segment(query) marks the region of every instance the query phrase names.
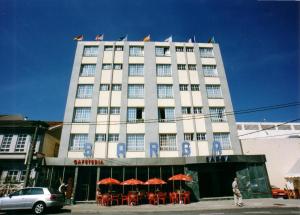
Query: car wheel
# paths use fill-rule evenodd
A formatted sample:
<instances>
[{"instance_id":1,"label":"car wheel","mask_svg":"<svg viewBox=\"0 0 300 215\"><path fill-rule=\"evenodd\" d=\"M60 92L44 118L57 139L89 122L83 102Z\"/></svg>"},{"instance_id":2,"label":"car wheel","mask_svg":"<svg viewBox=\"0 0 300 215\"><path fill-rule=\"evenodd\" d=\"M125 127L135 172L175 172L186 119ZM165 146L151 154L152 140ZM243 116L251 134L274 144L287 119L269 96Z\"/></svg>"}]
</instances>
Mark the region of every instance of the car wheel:
<instances>
[{"instance_id":1,"label":"car wheel","mask_svg":"<svg viewBox=\"0 0 300 215\"><path fill-rule=\"evenodd\" d=\"M43 214L43 211L44 213L46 206L45 207L45 203L42 202L38 202L33 206L33 210L34 214Z\"/></svg>"}]
</instances>

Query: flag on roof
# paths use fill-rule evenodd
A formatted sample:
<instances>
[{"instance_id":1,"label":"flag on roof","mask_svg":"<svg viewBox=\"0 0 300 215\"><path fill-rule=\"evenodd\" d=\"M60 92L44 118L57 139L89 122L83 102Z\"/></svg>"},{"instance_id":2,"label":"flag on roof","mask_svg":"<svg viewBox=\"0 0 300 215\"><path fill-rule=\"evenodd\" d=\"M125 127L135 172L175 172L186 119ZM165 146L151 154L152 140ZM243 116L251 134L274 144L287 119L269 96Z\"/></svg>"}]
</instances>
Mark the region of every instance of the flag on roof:
<instances>
[{"instance_id":1,"label":"flag on roof","mask_svg":"<svg viewBox=\"0 0 300 215\"><path fill-rule=\"evenodd\" d=\"M150 40L150 33L148 36L144 37L143 41L145 42L149 42Z\"/></svg>"},{"instance_id":2,"label":"flag on roof","mask_svg":"<svg viewBox=\"0 0 300 215\"><path fill-rule=\"evenodd\" d=\"M128 35L124 36L123 36L119 38L119 41L127 41L127 37Z\"/></svg>"},{"instance_id":3,"label":"flag on roof","mask_svg":"<svg viewBox=\"0 0 300 215\"><path fill-rule=\"evenodd\" d=\"M98 41L103 41L104 37L104 34L98 34L97 36L96 34L95 40Z\"/></svg>"},{"instance_id":4,"label":"flag on roof","mask_svg":"<svg viewBox=\"0 0 300 215\"><path fill-rule=\"evenodd\" d=\"M172 42L172 34L171 36L165 39L164 41L167 42Z\"/></svg>"},{"instance_id":5,"label":"flag on roof","mask_svg":"<svg viewBox=\"0 0 300 215\"><path fill-rule=\"evenodd\" d=\"M194 37L189 39L188 42L189 43L195 43L196 42L195 35L194 36Z\"/></svg>"},{"instance_id":6,"label":"flag on roof","mask_svg":"<svg viewBox=\"0 0 300 215\"><path fill-rule=\"evenodd\" d=\"M83 35L77 35L79 36L75 36L73 40L76 41L82 41L83 39Z\"/></svg>"},{"instance_id":7,"label":"flag on roof","mask_svg":"<svg viewBox=\"0 0 300 215\"><path fill-rule=\"evenodd\" d=\"M208 40L208 43L215 43L215 41L214 36L212 37Z\"/></svg>"}]
</instances>

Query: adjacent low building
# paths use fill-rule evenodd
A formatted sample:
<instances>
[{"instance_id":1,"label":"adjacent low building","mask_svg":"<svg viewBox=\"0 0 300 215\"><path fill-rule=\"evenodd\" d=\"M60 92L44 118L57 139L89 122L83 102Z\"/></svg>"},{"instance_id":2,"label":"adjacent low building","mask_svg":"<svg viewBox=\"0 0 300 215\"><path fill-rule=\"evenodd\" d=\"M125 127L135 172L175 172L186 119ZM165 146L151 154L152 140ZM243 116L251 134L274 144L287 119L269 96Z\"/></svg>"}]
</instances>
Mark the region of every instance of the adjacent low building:
<instances>
[{"instance_id":1,"label":"adjacent low building","mask_svg":"<svg viewBox=\"0 0 300 215\"><path fill-rule=\"evenodd\" d=\"M50 157L57 156L60 142L61 123L53 122L48 122L28 120L20 115L1 115L0 118L0 194L4 194L23 187L26 173L26 165L29 158L28 154L30 146L33 144L33 137L36 131L37 139L36 144L34 148L34 152L31 173L30 171L29 185L34 185L37 175L39 164L37 157L43 157L45 156Z\"/></svg>"},{"instance_id":2,"label":"adjacent low building","mask_svg":"<svg viewBox=\"0 0 300 215\"><path fill-rule=\"evenodd\" d=\"M247 155L262 154L266 154L266 164L271 185L281 188L296 189L300 190L300 123L267 122L238 122L237 125L239 138L240 138L244 154Z\"/></svg>"}]
</instances>

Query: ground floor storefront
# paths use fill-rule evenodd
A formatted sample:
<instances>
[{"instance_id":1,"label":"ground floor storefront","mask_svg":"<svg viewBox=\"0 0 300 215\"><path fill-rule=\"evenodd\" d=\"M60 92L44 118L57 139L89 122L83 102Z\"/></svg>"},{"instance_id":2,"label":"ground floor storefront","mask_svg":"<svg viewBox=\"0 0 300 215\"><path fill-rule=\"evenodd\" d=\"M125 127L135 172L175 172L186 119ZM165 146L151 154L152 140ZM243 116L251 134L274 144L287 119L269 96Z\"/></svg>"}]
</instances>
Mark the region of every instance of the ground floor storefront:
<instances>
[{"instance_id":1,"label":"ground floor storefront","mask_svg":"<svg viewBox=\"0 0 300 215\"><path fill-rule=\"evenodd\" d=\"M90 158L80 159L74 159L46 158L43 166L39 171L37 182L37 186L46 186L58 188L62 181L68 184L67 197L71 198L75 201L84 201L95 200L96 190L100 186L101 192L106 192L110 189L117 193L127 193L129 190L136 189L136 187L115 185L110 186L104 185L97 185L96 182L104 178L112 178L123 181L133 178L145 181L151 178L159 178L167 182L167 184L161 185L138 185L138 189L146 192L150 192L156 189L165 192L169 192L179 189L180 185L180 181L171 181L167 180L172 176L180 173L192 176L193 180L189 182L182 182L181 185L183 189L191 192L191 201L198 201L203 198L216 197L232 196L232 191L231 184L235 176L239 178L239 185L244 198L248 198L271 197L270 185L265 165L265 157L262 155L254 155L250 156L240 155L230 155L232 156L212 157L195 157L173 158L149 158L95 159Z\"/></svg>"}]
</instances>

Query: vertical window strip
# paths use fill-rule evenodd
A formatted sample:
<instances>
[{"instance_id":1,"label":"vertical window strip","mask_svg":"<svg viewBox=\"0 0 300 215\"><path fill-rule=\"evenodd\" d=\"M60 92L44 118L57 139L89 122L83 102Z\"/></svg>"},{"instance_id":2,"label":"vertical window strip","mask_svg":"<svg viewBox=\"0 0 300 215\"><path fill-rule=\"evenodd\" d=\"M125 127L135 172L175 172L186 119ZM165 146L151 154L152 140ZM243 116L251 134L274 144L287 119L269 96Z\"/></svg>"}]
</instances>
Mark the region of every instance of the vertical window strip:
<instances>
[{"instance_id":1,"label":"vertical window strip","mask_svg":"<svg viewBox=\"0 0 300 215\"><path fill-rule=\"evenodd\" d=\"M215 141L220 142L221 146L222 149L224 150L228 150L232 149L231 143L229 135L229 133L213 133L214 142Z\"/></svg>"},{"instance_id":2,"label":"vertical window strip","mask_svg":"<svg viewBox=\"0 0 300 215\"><path fill-rule=\"evenodd\" d=\"M78 85L77 94L78 95L75 97L80 98L86 99L84 98L90 98L92 97L93 89L93 85Z\"/></svg>"},{"instance_id":3,"label":"vertical window strip","mask_svg":"<svg viewBox=\"0 0 300 215\"><path fill-rule=\"evenodd\" d=\"M171 67L171 65L167 64L157 64L156 67L157 76L164 77L168 77L172 76Z\"/></svg>"},{"instance_id":4,"label":"vertical window strip","mask_svg":"<svg viewBox=\"0 0 300 215\"><path fill-rule=\"evenodd\" d=\"M83 150L86 143L88 143L88 134L72 134L70 140L71 141L70 144L70 150Z\"/></svg>"},{"instance_id":5,"label":"vertical window strip","mask_svg":"<svg viewBox=\"0 0 300 215\"><path fill-rule=\"evenodd\" d=\"M98 46L88 46L84 47L84 49L83 56L88 57L94 57L98 55Z\"/></svg>"},{"instance_id":6,"label":"vertical window strip","mask_svg":"<svg viewBox=\"0 0 300 215\"><path fill-rule=\"evenodd\" d=\"M129 74L127 75L132 76L144 76L144 65L142 64L129 64L129 68L128 72Z\"/></svg>"},{"instance_id":7,"label":"vertical window strip","mask_svg":"<svg viewBox=\"0 0 300 215\"><path fill-rule=\"evenodd\" d=\"M159 136L160 146L160 150L163 151L175 151L177 150L176 141L176 134L160 134Z\"/></svg>"},{"instance_id":8,"label":"vertical window strip","mask_svg":"<svg viewBox=\"0 0 300 215\"><path fill-rule=\"evenodd\" d=\"M206 85L207 95L210 98L221 98L222 96L221 88L220 85Z\"/></svg>"},{"instance_id":9,"label":"vertical window strip","mask_svg":"<svg viewBox=\"0 0 300 215\"><path fill-rule=\"evenodd\" d=\"M95 76L96 66L95 64L85 64L83 65L82 65L81 69L80 76L85 77L91 77Z\"/></svg>"},{"instance_id":10,"label":"vertical window strip","mask_svg":"<svg viewBox=\"0 0 300 215\"><path fill-rule=\"evenodd\" d=\"M89 122L90 120L91 108L75 108L74 111L74 117L73 122Z\"/></svg>"},{"instance_id":11,"label":"vertical window strip","mask_svg":"<svg viewBox=\"0 0 300 215\"><path fill-rule=\"evenodd\" d=\"M127 145L127 151L144 151L144 134L128 134L127 137L127 142L126 147Z\"/></svg>"}]
</instances>

